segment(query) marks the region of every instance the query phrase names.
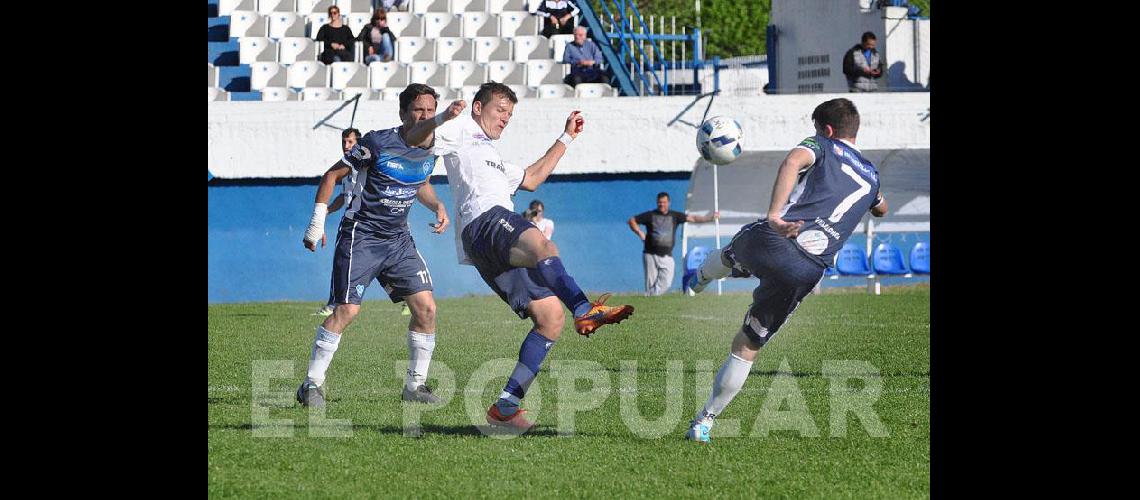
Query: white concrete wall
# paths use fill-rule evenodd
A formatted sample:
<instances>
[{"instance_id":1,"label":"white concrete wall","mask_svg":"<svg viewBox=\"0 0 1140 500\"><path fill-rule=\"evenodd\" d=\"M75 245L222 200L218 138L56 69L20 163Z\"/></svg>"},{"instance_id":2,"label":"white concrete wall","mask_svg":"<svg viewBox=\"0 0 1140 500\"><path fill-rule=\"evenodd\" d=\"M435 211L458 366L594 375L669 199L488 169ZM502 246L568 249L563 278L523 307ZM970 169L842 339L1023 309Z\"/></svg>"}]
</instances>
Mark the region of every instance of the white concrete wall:
<instances>
[{"instance_id":1,"label":"white concrete wall","mask_svg":"<svg viewBox=\"0 0 1140 500\"><path fill-rule=\"evenodd\" d=\"M708 97L695 103L693 96L621 97L586 99L521 100L498 146L506 161L527 166L543 154L561 132L566 118L572 110L582 110L587 126L558 165L555 174L691 171L699 156L695 146L695 132L708 104ZM350 125L351 104L328 120L336 128L313 126L343 102L209 102L208 107L208 170L218 178L317 177L339 159L340 130ZM809 116L817 104L835 97L851 98L861 112L860 146L873 149L929 148L929 120L921 120L929 111L929 93L843 94L788 95L764 95L748 97L715 97L708 116L727 115L739 121L744 129L744 150L787 150L814 131ZM398 126L398 102L365 100L357 108L354 126L364 131Z\"/></svg>"},{"instance_id":2,"label":"white concrete wall","mask_svg":"<svg viewBox=\"0 0 1140 500\"><path fill-rule=\"evenodd\" d=\"M885 58L889 77L879 80L881 88L905 90L927 85L929 75L929 20L919 21L920 51L917 72L915 67L914 46L914 21L905 19L907 8L893 7L870 9L868 0L773 0L770 22L779 30L776 54L776 83L780 93L798 93L801 85L822 84L823 92L846 92L847 86L842 70L842 58L846 50L859 43L863 32L869 31L876 34L880 55ZM827 54L828 62L800 62L801 57L819 56ZM828 76L801 76L801 72L828 69Z\"/></svg>"}]
</instances>

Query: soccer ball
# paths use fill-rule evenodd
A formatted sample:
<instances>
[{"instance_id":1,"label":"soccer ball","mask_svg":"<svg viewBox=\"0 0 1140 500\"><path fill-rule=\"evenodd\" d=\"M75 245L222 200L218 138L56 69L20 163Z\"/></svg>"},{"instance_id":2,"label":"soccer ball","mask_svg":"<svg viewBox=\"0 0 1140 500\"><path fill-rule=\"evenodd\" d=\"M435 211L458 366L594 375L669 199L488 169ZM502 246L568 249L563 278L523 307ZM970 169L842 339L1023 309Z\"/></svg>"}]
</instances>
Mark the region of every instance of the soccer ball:
<instances>
[{"instance_id":1,"label":"soccer ball","mask_svg":"<svg viewBox=\"0 0 1140 500\"><path fill-rule=\"evenodd\" d=\"M718 116L709 119L702 124L697 133L696 146L702 157L708 162L719 165L731 163L739 156L742 150L740 142L742 138L742 130L740 124L736 120L722 116Z\"/></svg>"}]
</instances>

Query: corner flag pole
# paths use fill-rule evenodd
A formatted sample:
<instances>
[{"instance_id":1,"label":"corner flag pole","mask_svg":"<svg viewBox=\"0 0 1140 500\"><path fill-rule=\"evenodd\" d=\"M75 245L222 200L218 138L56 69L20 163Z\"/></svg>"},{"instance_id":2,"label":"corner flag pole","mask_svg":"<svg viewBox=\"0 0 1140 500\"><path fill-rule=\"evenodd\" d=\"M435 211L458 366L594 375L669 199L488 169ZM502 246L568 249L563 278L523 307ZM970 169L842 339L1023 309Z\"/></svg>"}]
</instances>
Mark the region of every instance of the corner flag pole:
<instances>
[{"instance_id":1,"label":"corner flag pole","mask_svg":"<svg viewBox=\"0 0 1140 500\"><path fill-rule=\"evenodd\" d=\"M714 213L719 211L719 193L718 170L718 165L713 164L714 188ZM714 227L716 239L716 248L721 250L721 242L719 221L719 217L714 219ZM717 294L718 296L722 295L722 286L723 278L717 280Z\"/></svg>"}]
</instances>

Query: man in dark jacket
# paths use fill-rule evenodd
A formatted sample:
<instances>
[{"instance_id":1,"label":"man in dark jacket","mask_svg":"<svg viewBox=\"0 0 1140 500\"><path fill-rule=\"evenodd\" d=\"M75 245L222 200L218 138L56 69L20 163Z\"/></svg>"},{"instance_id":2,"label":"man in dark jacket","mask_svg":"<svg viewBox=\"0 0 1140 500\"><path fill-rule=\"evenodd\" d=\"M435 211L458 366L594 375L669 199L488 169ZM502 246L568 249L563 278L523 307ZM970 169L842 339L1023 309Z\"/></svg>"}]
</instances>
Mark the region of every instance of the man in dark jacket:
<instances>
[{"instance_id":1,"label":"man in dark jacket","mask_svg":"<svg viewBox=\"0 0 1140 500\"><path fill-rule=\"evenodd\" d=\"M873 92L878 90L878 85L875 80L883 76L885 67L885 61L876 49L877 43L876 36L871 32L866 32L862 34L861 43L854 46L845 53L843 60L843 72L847 79L850 92Z\"/></svg>"}]
</instances>

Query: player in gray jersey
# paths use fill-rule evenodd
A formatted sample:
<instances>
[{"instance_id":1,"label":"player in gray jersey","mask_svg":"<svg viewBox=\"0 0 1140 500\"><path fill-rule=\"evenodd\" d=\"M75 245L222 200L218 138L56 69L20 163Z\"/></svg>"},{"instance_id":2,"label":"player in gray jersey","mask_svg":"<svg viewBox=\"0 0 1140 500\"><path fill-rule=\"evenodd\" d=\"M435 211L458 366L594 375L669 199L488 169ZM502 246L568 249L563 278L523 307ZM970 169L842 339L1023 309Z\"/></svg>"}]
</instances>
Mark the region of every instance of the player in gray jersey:
<instances>
[{"instance_id":1,"label":"player in gray jersey","mask_svg":"<svg viewBox=\"0 0 1140 500\"><path fill-rule=\"evenodd\" d=\"M773 337L803 299L821 279L824 271L866 212L880 218L887 213L887 203L880 192L878 172L855 146L860 114L849 99L841 98L823 102L811 114L818 135L804 140L789 153L780 167L766 218L744 226L722 250L712 252L691 279L689 287L699 294L712 281L731 275L735 277L756 276L761 283L753 292L753 301L731 345L731 352L717 374L711 396L694 418L687 433L688 439L707 443L715 419L739 392L761 347Z\"/></svg>"}]
</instances>

